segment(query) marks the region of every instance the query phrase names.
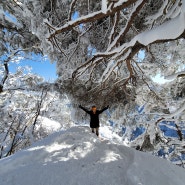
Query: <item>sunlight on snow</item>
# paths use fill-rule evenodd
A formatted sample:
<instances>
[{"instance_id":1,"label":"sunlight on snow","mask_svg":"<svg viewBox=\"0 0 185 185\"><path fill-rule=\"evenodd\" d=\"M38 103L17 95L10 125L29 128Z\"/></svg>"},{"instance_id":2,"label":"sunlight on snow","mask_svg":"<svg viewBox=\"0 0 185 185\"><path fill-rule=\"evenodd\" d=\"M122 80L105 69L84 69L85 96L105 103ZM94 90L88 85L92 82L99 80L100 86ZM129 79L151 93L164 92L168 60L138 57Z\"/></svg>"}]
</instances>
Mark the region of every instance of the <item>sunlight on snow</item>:
<instances>
[{"instance_id":1,"label":"sunlight on snow","mask_svg":"<svg viewBox=\"0 0 185 185\"><path fill-rule=\"evenodd\" d=\"M92 151L93 148L92 143L88 142L84 142L83 145L77 144L78 145L73 144L69 145L71 144L61 143L63 144L54 143L53 145L46 147L46 149L45 150L50 153L53 153L51 156L44 161L47 162L45 163L53 161L51 162L55 163L59 161L67 161L72 159L76 159L76 160L80 158L84 158L88 153ZM58 160L53 160L53 159L57 159ZM67 151L68 151L67 154L66 151ZM65 156L65 152L66 154ZM66 149L68 150L65 150Z\"/></svg>"},{"instance_id":2,"label":"sunlight on snow","mask_svg":"<svg viewBox=\"0 0 185 185\"><path fill-rule=\"evenodd\" d=\"M15 0L13 1L20 5L22 5L22 2L18 0Z\"/></svg>"},{"instance_id":3,"label":"sunlight on snow","mask_svg":"<svg viewBox=\"0 0 185 185\"><path fill-rule=\"evenodd\" d=\"M46 151L50 153L56 151L68 148L70 148L74 145L65 144L61 144L63 145L56 143L54 143L54 144L48 147L46 147Z\"/></svg>"},{"instance_id":4,"label":"sunlight on snow","mask_svg":"<svg viewBox=\"0 0 185 185\"><path fill-rule=\"evenodd\" d=\"M71 159L75 159L84 158L91 150L92 152L92 148L93 148L91 143L89 142L84 142L85 146L83 146L81 145L72 147L72 148L69 153L68 155L68 159L67 160Z\"/></svg>"},{"instance_id":5,"label":"sunlight on snow","mask_svg":"<svg viewBox=\"0 0 185 185\"><path fill-rule=\"evenodd\" d=\"M36 146L38 147L33 147L26 150L30 151L34 151L39 150L45 148L45 146Z\"/></svg>"},{"instance_id":6,"label":"sunlight on snow","mask_svg":"<svg viewBox=\"0 0 185 185\"><path fill-rule=\"evenodd\" d=\"M40 115L39 119L41 120L41 126L42 126L49 131L53 130L51 131L57 131L61 128L61 124L60 123L45 117L41 117Z\"/></svg>"},{"instance_id":7,"label":"sunlight on snow","mask_svg":"<svg viewBox=\"0 0 185 185\"><path fill-rule=\"evenodd\" d=\"M106 156L102 158L101 157L101 162L104 163L108 163L113 161L117 161L118 159L122 159L120 155L115 153L113 152L115 151L107 151Z\"/></svg>"},{"instance_id":8,"label":"sunlight on snow","mask_svg":"<svg viewBox=\"0 0 185 185\"><path fill-rule=\"evenodd\" d=\"M118 143L122 143L123 141L122 142L122 137L121 137L117 134L114 132L113 133L113 129L111 127L102 125L99 130L100 132L101 137L102 137L111 141L116 141Z\"/></svg>"},{"instance_id":9,"label":"sunlight on snow","mask_svg":"<svg viewBox=\"0 0 185 185\"><path fill-rule=\"evenodd\" d=\"M148 154L121 145L113 144L109 142L102 141L93 134L89 133L90 129L86 127L74 127L66 131L62 131L42 140L30 150L22 151L18 152L14 155L3 159L0 164L0 176L0 185L26 185L73 185L98 185L102 184L111 185L122 185L120 184L129 185L184 185L185 178L184 173L184 169L178 167L163 159L159 159Z\"/></svg>"}]
</instances>

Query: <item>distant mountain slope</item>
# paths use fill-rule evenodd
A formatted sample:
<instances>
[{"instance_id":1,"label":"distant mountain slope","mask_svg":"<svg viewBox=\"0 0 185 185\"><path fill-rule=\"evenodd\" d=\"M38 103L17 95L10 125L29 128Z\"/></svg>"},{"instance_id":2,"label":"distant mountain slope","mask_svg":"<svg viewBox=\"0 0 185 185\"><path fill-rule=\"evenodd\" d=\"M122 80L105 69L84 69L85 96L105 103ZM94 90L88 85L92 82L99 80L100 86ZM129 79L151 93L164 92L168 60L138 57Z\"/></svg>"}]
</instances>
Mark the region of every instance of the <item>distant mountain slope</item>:
<instances>
[{"instance_id":1,"label":"distant mountain slope","mask_svg":"<svg viewBox=\"0 0 185 185\"><path fill-rule=\"evenodd\" d=\"M14 155L4 159L0 160L0 185L185 185L185 170L168 162L168 161L151 156L148 154L131 149L121 145L112 144L105 140L102 141L96 137L96 135L91 133L89 127L74 127L66 131L56 133L37 143L33 146L26 150L18 152Z\"/></svg>"}]
</instances>

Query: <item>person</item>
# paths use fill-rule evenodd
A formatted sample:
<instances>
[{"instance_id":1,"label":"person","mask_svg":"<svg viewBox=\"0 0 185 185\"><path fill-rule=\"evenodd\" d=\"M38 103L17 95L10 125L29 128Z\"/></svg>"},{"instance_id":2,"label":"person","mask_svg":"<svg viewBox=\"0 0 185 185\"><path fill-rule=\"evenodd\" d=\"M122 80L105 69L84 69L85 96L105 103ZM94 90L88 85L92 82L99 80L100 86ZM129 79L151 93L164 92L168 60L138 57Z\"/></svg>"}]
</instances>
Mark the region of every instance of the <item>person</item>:
<instances>
[{"instance_id":1,"label":"person","mask_svg":"<svg viewBox=\"0 0 185 185\"><path fill-rule=\"evenodd\" d=\"M90 111L80 105L79 104L79 108L80 108L90 115L90 128L91 128L93 133L97 132L96 133L96 135L99 136L99 125L100 127L99 122L99 114L101 114L101 113L109 108L109 106L106 107L101 110L97 110L96 106L92 106L91 110Z\"/></svg>"}]
</instances>

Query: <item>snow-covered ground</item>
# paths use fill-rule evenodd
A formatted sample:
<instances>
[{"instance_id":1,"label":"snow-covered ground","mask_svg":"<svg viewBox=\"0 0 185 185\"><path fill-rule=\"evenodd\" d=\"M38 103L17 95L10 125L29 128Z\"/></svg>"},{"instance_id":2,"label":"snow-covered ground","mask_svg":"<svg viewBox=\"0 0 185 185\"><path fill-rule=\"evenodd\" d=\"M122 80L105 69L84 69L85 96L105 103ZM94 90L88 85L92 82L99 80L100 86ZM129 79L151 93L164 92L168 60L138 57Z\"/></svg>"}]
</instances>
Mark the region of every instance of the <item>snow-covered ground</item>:
<instances>
[{"instance_id":1,"label":"snow-covered ground","mask_svg":"<svg viewBox=\"0 0 185 185\"><path fill-rule=\"evenodd\" d=\"M74 127L66 131L60 131L36 143L31 147L7 158L0 160L0 185L122 185L185 185L185 171L184 169L174 165L167 161L133 149L129 148L125 146L111 143L106 139L102 140L97 138L95 134L91 133L89 128L84 126L77 126L79 127Z\"/></svg>"}]
</instances>

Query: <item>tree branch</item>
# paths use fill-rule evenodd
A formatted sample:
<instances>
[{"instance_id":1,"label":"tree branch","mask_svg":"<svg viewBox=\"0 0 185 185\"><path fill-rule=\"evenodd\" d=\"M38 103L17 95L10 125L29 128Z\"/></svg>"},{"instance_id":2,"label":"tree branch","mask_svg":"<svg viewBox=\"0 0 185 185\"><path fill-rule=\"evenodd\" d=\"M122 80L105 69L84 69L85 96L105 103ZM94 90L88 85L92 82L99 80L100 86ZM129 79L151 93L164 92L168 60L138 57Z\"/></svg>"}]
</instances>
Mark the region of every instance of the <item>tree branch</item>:
<instances>
[{"instance_id":1,"label":"tree branch","mask_svg":"<svg viewBox=\"0 0 185 185\"><path fill-rule=\"evenodd\" d=\"M111 15L113 15L117 12L123 9L136 2L138 0L131 0L127 1L122 3L123 4L115 3L115 6L111 9L108 10L106 14L105 14L101 11L99 11L77 19L74 21L70 21L66 24L60 28L56 29L56 31L55 31L49 36L48 40L50 41L52 37L56 36L58 34L63 32L68 31L74 27L85 23L97 21L97 20L105 18Z\"/></svg>"},{"instance_id":2,"label":"tree branch","mask_svg":"<svg viewBox=\"0 0 185 185\"><path fill-rule=\"evenodd\" d=\"M182 132L179 128L177 124L175 124L176 130L177 128L177 133L179 137L180 141L184 140L183 139L183 133Z\"/></svg>"},{"instance_id":3,"label":"tree branch","mask_svg":"<svg viewBox=\"0 0 185 185\"><path fill-rule=\"evenodd\" d=\"M137 4L136 3L135 8L133 8L133 13L132 11L131 15L124 28L115 39L109 47L108 50L109 51L122 40L125 35L129 30L131 26L133 21L138 13L145 4L147 1L148 0L144 0L139 4Z\"/></svg>"}]
</instances>

